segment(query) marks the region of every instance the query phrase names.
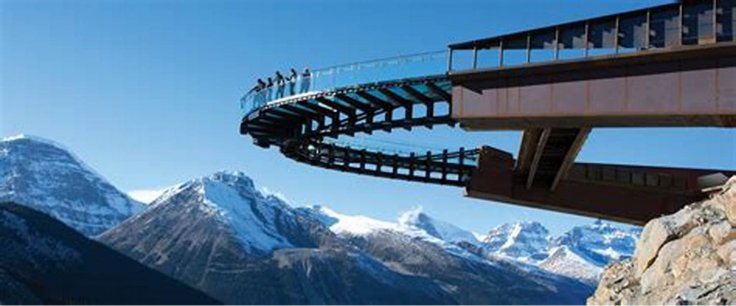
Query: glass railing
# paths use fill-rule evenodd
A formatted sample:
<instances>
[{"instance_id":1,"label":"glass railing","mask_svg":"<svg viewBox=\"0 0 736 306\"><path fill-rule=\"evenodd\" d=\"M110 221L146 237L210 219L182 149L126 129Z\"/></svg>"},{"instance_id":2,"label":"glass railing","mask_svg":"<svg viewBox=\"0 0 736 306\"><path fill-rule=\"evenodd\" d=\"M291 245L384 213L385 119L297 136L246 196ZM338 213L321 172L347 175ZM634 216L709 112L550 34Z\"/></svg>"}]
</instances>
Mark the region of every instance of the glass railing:
<instances>
[{"instance_id":1,"label":"glass railing","mask_svg":"<svg viewBox=\"0 0 736 306\"><path fill-rule=\"evenodd\" d=\"M303 71L296 74L284 74L284 81L264 86L259 91L255 88L241 98L240 103L241 110L245 116L254 110L267 104L273 103L300 96L304 96L326 91L380 82L442 74L447 72L447 51L435 51L425 53L402 56L354 63L318 69L311 71Z\"/></svg>"}]
</instances>

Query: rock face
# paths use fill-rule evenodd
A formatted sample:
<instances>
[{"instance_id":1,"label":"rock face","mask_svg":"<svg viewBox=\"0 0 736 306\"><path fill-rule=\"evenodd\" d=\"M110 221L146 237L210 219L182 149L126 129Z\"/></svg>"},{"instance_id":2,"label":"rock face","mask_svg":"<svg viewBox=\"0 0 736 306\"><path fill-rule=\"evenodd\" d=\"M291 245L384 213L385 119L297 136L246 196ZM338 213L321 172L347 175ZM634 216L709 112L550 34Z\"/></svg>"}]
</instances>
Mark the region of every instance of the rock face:
<instances>
[{"instance_id":1,"label":"rock face","mask_svg":"<svg viewBox=\"0 0 736 306\"><path fill-rule=\"evenodd\" d=\"M11 201L25 205L52 216L89 237L96 235L118 224L130 216L143 210L145 205L131 199L126 195L118 190L72 154L59 145L41 138L24 136L17 136L0 140L0 201Z\"/></svg>"},{"instance_id":2,"label":"rock face","mask_svg":"<svg viewBox=\"0 0 736 306\"><path fill-rule=\"evenodd\" d=\"M192 288L170 278L104 246L85 237L73 229L47 215L14 203L0 203L0 249L2 253L0 257L0 304L211 304L219 302Z\"/></svg>"},{"instance_id":3,"label":"rock face","mask_svg":"<svg viewBox=\"0 0 736 306\"><path fill-rule=\"evenodd\" d=\"M661 217L650 221L644 228L634 256L631 260L615 264L607 268L595 294L588 300L588 304L736 304L736 219L730 216L736 209L736 177L732 177L719 193L715 194L709 199L689 206L672 215Z\"/></svg>"}]
</instances>

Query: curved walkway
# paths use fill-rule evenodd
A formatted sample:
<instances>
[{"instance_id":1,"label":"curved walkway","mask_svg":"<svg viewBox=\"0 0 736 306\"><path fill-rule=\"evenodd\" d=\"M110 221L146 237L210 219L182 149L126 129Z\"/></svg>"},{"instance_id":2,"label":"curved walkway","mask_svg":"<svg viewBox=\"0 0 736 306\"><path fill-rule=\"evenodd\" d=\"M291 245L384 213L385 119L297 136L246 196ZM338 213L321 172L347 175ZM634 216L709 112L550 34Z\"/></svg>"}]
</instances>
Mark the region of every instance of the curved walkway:
<instances>
[{"instance_id":1,"label":"curved walkway","mask_svg":"<svg viewBox=\"0 0 736 306\"><path fill-rule=\"evenodd\" d=\"M475 160L478 154L478 149L467 150L463 148L433 152L399 154L381 150L358 149L332 141L340 136L353 136L357 133L371 134L378 130L389 132L395 129L431 128L436 125L455 125L455 121L450 118L451 85L445 74L424 77L412 78L342 87L334 89L297 95L277 100L255 109L245 116L241 124L241 133L251 135L255 143L263 147L278 146L284 155L297 161L320 167L361 174L447 185L464 186L475 167Z\"/></svg>"}]
</instances>

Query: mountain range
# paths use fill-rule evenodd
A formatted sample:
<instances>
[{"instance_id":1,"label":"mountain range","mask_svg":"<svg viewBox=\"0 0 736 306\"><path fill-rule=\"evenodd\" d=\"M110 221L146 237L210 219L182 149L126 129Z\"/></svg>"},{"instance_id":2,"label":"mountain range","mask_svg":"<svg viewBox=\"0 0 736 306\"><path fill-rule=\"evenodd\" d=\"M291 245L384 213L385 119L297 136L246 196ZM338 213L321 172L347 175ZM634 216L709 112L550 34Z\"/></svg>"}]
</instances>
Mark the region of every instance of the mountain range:
<instances>
[{"instance_id":1,"label":"mountain range","mask_svg":"<svg viewBox=\"0 0 736 306\"><path fill-rule=\"evenodd\" d=\"M221 172L188 181L168 189L146 207L120 192L62 147L38 138L14 137L0 143L0 200L11 200L50 215L125 255L228 304L322 303L359 304L441 304L454 303L473 304L524 303L543 304L582 303L592 293L601 268L611 261L631 256L638 234L637 229L622 229L602 222L576 227L559 237L552 237L540 223L528 222L501 225L481 236L432 217L418 209L407 212L393 223L362 216L344 215L322 206L294 207L274 196L259 191L248 176L239 172Z\"/></svg>"}]
</instances>

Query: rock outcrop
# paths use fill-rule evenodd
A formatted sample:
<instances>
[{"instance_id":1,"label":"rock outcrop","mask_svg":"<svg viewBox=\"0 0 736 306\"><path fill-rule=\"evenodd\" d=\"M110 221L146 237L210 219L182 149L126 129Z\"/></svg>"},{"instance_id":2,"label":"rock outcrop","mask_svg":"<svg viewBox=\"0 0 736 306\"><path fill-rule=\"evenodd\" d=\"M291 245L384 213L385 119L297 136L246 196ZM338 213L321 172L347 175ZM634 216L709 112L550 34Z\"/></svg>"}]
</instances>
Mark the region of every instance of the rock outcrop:
<instances>
[{"instance_id":1,"label":"rock outcrop","mask_svg":"<svg viewBox=\"0 0 736 306\"><path fill-rule=\"evenodd\" d=\"M651 220L644 228L632 259L611 265L604 272L600 283L594 295L588 299L587 304L728 304L732 305L736 303L736 177L732 177L723 187L721 191L713 194L710 199L687 206L675 214Z\"/></svg>"}]
</instances>

